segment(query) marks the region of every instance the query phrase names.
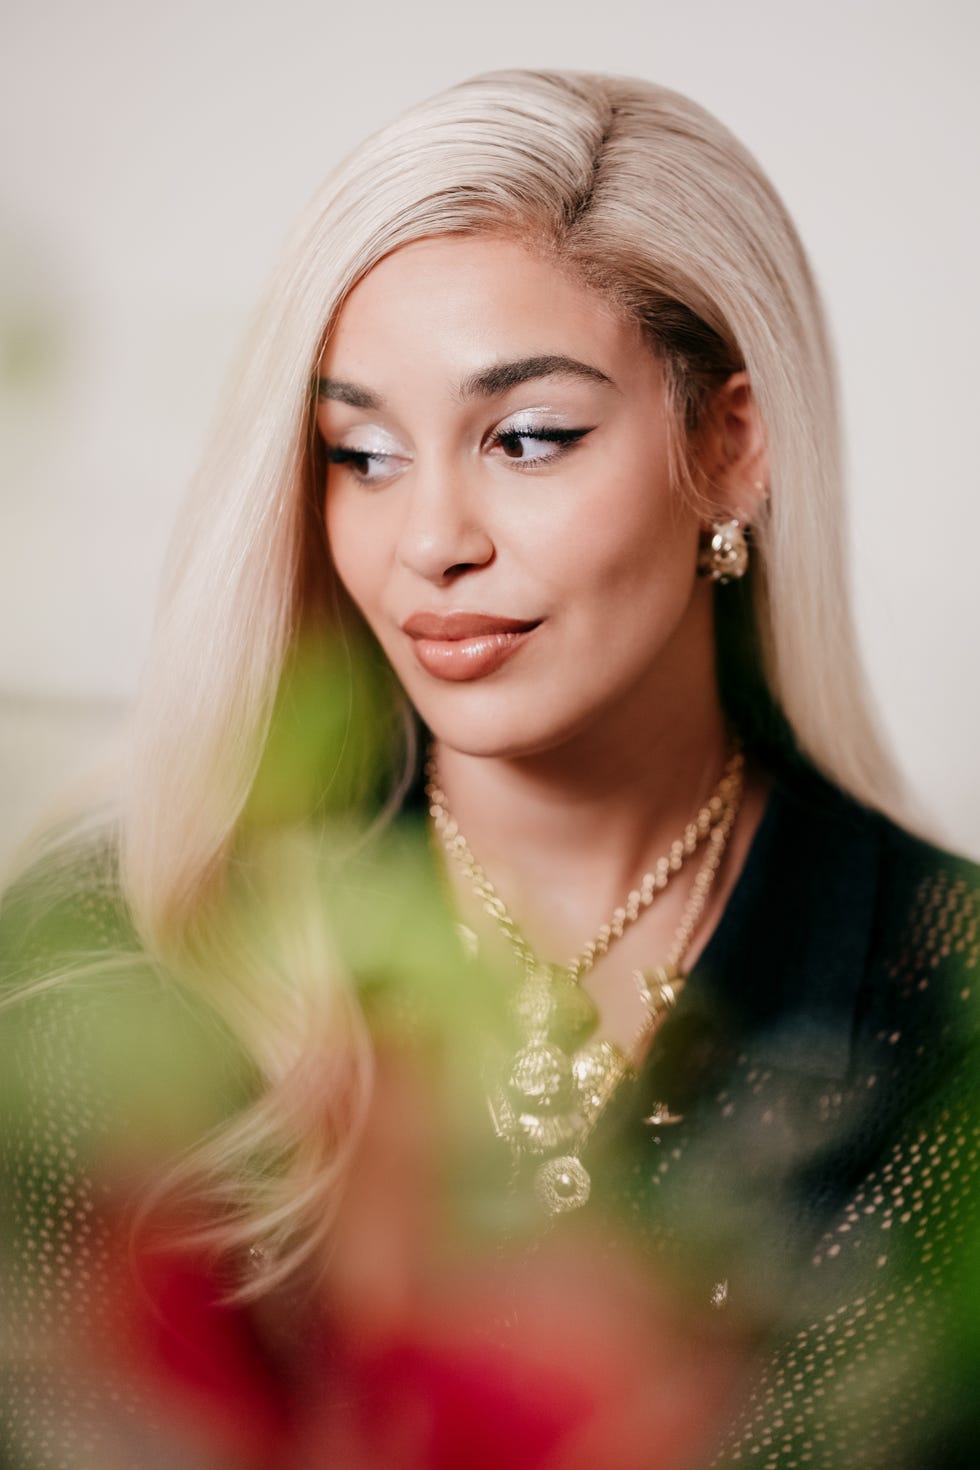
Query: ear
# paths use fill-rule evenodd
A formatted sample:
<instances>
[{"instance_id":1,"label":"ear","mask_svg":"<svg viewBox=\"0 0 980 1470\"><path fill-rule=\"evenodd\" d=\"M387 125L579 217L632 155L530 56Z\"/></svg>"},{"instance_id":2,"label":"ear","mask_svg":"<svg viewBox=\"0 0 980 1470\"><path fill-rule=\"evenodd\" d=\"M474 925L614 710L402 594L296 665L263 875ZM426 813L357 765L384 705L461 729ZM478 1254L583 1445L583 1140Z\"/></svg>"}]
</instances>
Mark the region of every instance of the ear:
<instances>
[{"instance_id":1,"label":"ear","mask_svg":"<svg viewBox=\"0 0 980 1470\"><path fill-rule=\"evenodd\" d=\"M720 516L735 517L744 525L750 524L769 495L769 461L767 435L747 372L743 370L732 375L717 391L710 405L703 430L700 460L704 476L706 496L712 509Z\"/></svg>"}]
</instances>

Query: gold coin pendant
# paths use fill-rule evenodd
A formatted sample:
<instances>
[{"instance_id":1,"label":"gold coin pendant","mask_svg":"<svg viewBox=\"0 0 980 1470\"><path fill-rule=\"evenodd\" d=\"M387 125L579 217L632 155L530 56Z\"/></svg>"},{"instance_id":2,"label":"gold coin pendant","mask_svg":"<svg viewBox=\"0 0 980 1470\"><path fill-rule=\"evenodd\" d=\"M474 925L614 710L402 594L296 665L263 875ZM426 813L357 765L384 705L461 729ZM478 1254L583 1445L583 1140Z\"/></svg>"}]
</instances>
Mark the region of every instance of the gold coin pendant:
<instances>
[{"instance_id":1,"label":"gold coin pendant","mask_svg":"<svg viewBox=\"0 0 980 1470\"><path fill-rule=\"evenodd\" d=\"M580 1208L588 1201L591 1190L591 1177L581 1161L575 1155L563 1155L552 1158L541 1164L535 1172L534 1181L535 1191L540 1203L551 1214L565 1213Z\"/></svg>"}]
</instances>

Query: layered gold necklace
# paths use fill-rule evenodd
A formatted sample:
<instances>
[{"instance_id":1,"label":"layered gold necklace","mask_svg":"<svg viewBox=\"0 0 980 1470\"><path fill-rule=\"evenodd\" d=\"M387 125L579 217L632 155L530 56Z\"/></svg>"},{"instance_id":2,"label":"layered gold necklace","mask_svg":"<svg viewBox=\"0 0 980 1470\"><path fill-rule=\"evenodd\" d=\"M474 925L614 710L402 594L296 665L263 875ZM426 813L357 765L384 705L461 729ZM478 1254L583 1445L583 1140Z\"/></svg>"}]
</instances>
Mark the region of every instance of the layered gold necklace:
<instances>
[{"instance_id":1,"label":"layered gold necklace","mask_svg":"<svg viewBox=\"0 0 980 1470\"><path fill-rule=\"evenodd\" d=\"M681 919L664 962L653 969L632 972L644 1006L644 1016L630 1051L639 1058L674 1004L686 979L680 968L703 912L739 809L744 786L744 755L735 743L714 791L685 829L578 954L564 966L546 963L535 953L459 829L441 787L434 754L426 765L426 791L432 823L450 858L457 863L482 908L506 937L523 974L511 1000L520 1039L518 1050L489 1085L488 1100L494 1130L511 1148L516 1167L527 1157L534 1159L534 1189L540 1203L550 1215L576 1209L588 1201L592 1180L580 1157L605 1107L623 1080L633 1075L631 1056L614 1042L593 1036L600 1022L598 1006L580 982L697 853L704 849ZM662 1124L673 1121L665 1105L656 1103L648 1121Z\"/></svg>"}]
</instances>

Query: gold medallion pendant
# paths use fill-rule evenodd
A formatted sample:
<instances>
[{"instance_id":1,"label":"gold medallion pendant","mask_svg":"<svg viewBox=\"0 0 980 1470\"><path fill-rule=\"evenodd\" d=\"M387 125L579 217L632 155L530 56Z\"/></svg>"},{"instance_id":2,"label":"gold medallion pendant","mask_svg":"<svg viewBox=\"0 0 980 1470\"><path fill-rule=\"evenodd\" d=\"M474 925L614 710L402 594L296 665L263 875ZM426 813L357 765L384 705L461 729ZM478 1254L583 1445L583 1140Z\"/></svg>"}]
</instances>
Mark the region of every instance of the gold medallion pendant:
<instances>
[{"instance_id":1,"label":"gold medallion pendant","mask_svg":"<svg viewBox=\"0 0 980 1470\"><path fill-rule=\"evenodd\" d=\"M534 1176L535 1193L543 1208L550 1214L558 1214L578 1209L588 1202L591 1191L591 1177L577 1156L570 1154L554 1157L539 1165Z\"/></svg>"},{"instance_id":2,"label":"gold medallion pendant","mask_svg":"<svg viewBox=\"0 0 980 1470\"><path fill-rule=\"evenodd\" d=\"M607 1040L589 1039L599 1023L598 1011L590 996L557 967L539 964L529 971L513 997L512 1008L524 1041L504 1070L504 1080L491 1087L489 1099L495 1131L521 1155L541 1155L569 1148L589 1133L614 1090L631 1071L624 1052ZM582 1202L588 1197L579 1190L572 1193ZM583 1166L579 1163L579 1173L588 1179Z\"/></svg>"},{"instance_id":3,"label":"gold medallion pendant","mask_svg":"<svg viewBox=\"0 0 980 1470\"><path fill-rule=\"evenodd\" d=\"M679 967L694 934L739 809L743 787L744 757L735 743L715 791L678 838L571 962L563 967L539 960L452 818L433 757L428 761L426 790L432 822L450 857L458 863L484 910L506 936L524 973L510 1004L520 1040L516 1051L498 1070L487 1096L494 1131L509 1146L517 1169L525 1158L534 1160L533 1195L549 1217L582 1208L590 1198L592 1181L581 1155L610 1100L623 1081L634 1074L630 1058L615 1042L595 1035L600 1023L599 1007L580 982L703 844L705 851L665 964L633 975L645 1011L631 1050L639 1058L675 1003L685 980ZM679 1121L663 1103L655 1103L647 1122L661 1124ZM467 926L466 935L476 944L476 935Z\"/></svg>"}]
</instances>

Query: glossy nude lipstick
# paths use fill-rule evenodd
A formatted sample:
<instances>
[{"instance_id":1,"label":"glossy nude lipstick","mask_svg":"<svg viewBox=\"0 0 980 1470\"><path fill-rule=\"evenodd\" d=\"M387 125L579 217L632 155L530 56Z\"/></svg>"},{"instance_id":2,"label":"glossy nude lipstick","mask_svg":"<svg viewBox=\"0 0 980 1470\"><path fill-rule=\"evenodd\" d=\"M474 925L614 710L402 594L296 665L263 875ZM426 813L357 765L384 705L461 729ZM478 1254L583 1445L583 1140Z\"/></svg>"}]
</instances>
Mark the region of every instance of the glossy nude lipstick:
<instances>
[{"instance_id":1,"label":"glossy nude lipstick","mask_svg":"<svg viewBox=\"0 0 980 1470\"><path fill-rule=\"evenodd\" d=\"M539 625L540 621L522 621L488 614L456 612L442 615L429 612L418 612L402 623L402 631L412 639L416 659L424 671L437 678L452 681L465 681L481 678L495 671L525 642Z\"/></svg>"}]
</instances>

